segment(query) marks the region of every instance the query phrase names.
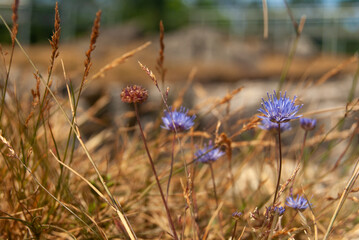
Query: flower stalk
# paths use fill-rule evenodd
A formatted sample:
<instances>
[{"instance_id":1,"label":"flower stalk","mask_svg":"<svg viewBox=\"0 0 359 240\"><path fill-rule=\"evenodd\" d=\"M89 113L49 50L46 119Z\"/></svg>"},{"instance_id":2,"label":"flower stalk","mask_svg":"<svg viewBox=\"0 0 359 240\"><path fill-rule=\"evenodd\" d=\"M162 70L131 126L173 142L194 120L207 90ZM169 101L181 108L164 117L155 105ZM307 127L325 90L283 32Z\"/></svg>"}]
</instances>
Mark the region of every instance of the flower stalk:
<instances>
[{"instance_id":1,"label":"flower stalk","mask_svg":"<svg viewBox=\"0 0 359 240\"><path fill-rule=\"evenodd\" d=\"M281 136L280 123L278 123L278 142L279 154L278 171L278 177L276 187L273 203L273 208L274 208L276 203L277 197L277 196L279 189L280 182L282 169L282 157L281 140Z\"/></svg>"},{"instance_id":2,"label":"flower stalk","mask_svg":"<svg viewBox=\"0 0 359 240\"><path fill-rule=\"evenodd\" d=\"M135 101L134 104L136 117L141 134L142 139L145 147L146 152L148 156L152 170L156 180L160 193L166 212L170 227L172 231L173 238L176 240L178 240L178 237L175 228L165 197L159 180L158 175L153 162L151 155L149 151L142 127L140 121L137 103Z\"/></svg>"}]
</instances>

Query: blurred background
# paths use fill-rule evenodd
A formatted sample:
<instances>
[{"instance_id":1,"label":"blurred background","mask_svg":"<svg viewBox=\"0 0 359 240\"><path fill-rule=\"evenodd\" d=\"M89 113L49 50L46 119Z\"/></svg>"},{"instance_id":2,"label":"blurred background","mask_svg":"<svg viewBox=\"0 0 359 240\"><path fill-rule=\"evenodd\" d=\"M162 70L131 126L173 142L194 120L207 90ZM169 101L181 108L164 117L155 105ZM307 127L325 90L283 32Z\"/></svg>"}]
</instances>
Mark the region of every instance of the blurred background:
<instances>
[{"instance_id":1,"label":"blurred background","mask_svg":"<svg viewBox=\"0 0 359 240\"><path fill-rule=\"evenodd\" d=\"M257 106L259 100L266 92L276 88L280 78L291 84L283 87L288 90L295 88L306 86L305 96L308 101L317 100L319 92L321 107L345 103L347 95L341 93L350 91L352 81L357 68L357 58L352 58L358 49L359 33L359 2L344 0L220 0L133 0L129 1L109 0L64 0L59 2L61 22L60 57L64 62L68 76L75 81L81 79L83 69L84 53L88 48L91 29L96 12L102 9L100 36L92 59L93 63L91 73L95 73L104 66L125 53L149 41L151 45L134 56L125 63L107 72L104 78L107 84L100 81L92 82L86 93L96 99L105 92L117 100L121 88L127 83L143 83L146 87L153 85L140 69L137 63L138 59L155 72L159 48L159 21L163 20L164 30L166 81L168 85L182 85L189 78L190 72L195 70L194 83L207 83L203 86L195 85L187 98L202 99L209 96L223 96L233 89L244 86L245 90L241 93L242 99L249 106ZM53 30L55 0L21 0L19 12L19 30L18 37L39 69L45 72L48 66L51 48L48 42ZM33 69L18 48L12 72L14 79L32 78ZM11 26L11 8L12 0L0 0L0 13ZM8 32L1 22L0 27L0 41L3 46L12 42ZM300 18L304 23L302 33L298 36L292 20L299 26ZM62 68L58 60L54 75L63 78ZM314 84L324 80L325 85L321 86ZM334 68L335 74L327 76ZM269 16L264 22L265 11ZM267 22L268 29L265 37L265 28ZM300 95L300 91L296 90L295 94Z\"/></svg>"},{"instance_id":2,"label":"blurred background","mask_svg":"<svg viewBox=\"0 0 359 240\"><path fill-rule=\"evenodd\" d=\"M212 27L229 37L237 36L244 40L253 37L257 37L263 34L263 0L224 0L220 1L210 0L155 0L151 1L141 0L126 1L110 0L59 0L62 25L62 41L69 41L85 34L90 31L94 15L98 9L102 9L103 15L101 23L103 27L116 27L120 25L131 23L142 33L147 34L158 31L158 21L163 20L167 31L174 31L189 26L201 26ZM359 2L354 0L288 0L289 6L297 20L303 15L307 16L304 34L307 40L318 50L334 54L341 53L351 53L357 50L359 23ZM21 0L19 14L20 31L18 36L23 44L46 42L52 33L54 14L53 10L55 1L51 0ZM284 1L279 0L266 1L268 9L268 41L280 45L294 32L292 24L287 12ZM0 0L0 11L7 21L11 20L11 8L12 0ZM9 41L8 31L1 26L0 37L1 43Z\"/></svg>"}]
</instances>

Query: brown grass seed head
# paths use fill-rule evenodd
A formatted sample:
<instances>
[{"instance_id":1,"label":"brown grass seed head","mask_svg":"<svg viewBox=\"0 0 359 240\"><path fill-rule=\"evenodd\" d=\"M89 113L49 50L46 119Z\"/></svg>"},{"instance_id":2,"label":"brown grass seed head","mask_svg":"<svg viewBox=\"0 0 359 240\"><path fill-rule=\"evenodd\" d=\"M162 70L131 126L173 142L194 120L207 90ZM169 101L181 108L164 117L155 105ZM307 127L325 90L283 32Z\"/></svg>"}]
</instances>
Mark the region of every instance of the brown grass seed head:
<instances>
[{"instance_id":1,"label":"brown grass seed head","mask_svg":"<svg viewBox=\"0 0 359 240\"><path fill-rule=\"evenodd\" d=\"M123 102L130 103L142 103L147 100L148 96L148 91L144 88L138 85L130 85L132 86L128 86L122 90L121 95L121 99Z\"/></svg>"}]
</instances>

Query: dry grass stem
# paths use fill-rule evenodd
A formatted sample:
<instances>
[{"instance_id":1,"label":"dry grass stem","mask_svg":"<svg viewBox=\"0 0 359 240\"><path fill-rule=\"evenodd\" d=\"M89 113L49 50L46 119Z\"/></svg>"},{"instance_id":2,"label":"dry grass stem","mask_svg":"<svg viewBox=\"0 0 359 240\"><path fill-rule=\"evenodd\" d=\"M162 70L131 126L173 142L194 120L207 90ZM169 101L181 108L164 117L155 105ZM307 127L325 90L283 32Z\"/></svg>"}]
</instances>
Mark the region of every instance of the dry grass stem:
<instances>
[{"instance_id":1,"label":"dry grass stem","mask_svg":"<svg viewBox=\"0 0 359 240\"><path fill-rule=\"evenodd\" d=\"M138 52L139 52L148 47L148 46L152 43L148 41L142 45L124 54L118 58L115 59L110 63L101 68L97 73L93 75L91 79L93 80L101 77L101 78L105 77L105 73L110 70L125 62L126 62L126 60L134 55Z\"/></svg>"},{"instance_id":2,"label":"dry grass stem","mask_svg":"<svg viewBox=\"0 0 359 240\"><path fill-rule=\"evenodd\" d=\"M211 229L211 227L215 219L215 218L219 216L219 213L223 205L223 202L220 202L216 210L212 215L205 229L204 236L203 234L202 240L206 240L208 236L209 232Z\"/></svg>"},{"instance_id":3,"label":"dry grass stem","mask_svg":"<svg viewBox=\"0 0 359 240\"><path fill-rule=\"evenodd\" d=\"M54 31L50 41L49 39L50 44L52 48L52 51L50 59L50 65L48 70L48 74L51 75L55 58L57 58L59 54L58 50L59 46L60 32L61 32L60 23L60 18L58 6L58 3L56 2L55 10L55 14Z\"/></svg>"},{"instance_id":4,"label":"dry grass stem","mask_svg":"<svg viewBox=\"0 0 359 240\"><path fill-rule=\"evenodd\" d=\"M99 35L100 22L101 18L101 10L99 10L96 14L96 16L93 25L90 39L90 43L89 48L86 53L86 58L84 62L84 71L83 78L81 84L82 87L83 85L85 83L90 70L92 64L91 61L91 54L94 50L96 46L96 42ZM81 93L81 90L82 88L81 86L79 92Z\"/></svg>"},{"instance_id":5,"label":"dry grass stem","mask_svg":"<svg viewBox=\"0 0 359 240\"><path fill-rule=\"evenodd\" d=\"M340 64L335 67L331 69L321 77L318 80L315 85L318 86L324 83L330 78L336 75L346 67L350 64L355 63L358 61L358 57L356 54L349 59Z\"/></svg>"},{"instance_id":6,"label":"dry grass stem","mask_svg":"<svg viewBox=\"0 0 359 240\"><path fill-rule=\"evenodd\" d=\"M156 69L159 73L161 77L162 88L164 88L165 82L165 76L167 69L165 69L164 64L164 51L165 47L164 40L164 28L162 20L161 20L159 24L160 30L160 49L158 59L157 57L157 62Z\"/></svg>"},{"instance_id":7,"label":"dry grass stem","mask_svg":"<svg viewBox=\"0 0 359 240\"><path fill-rule=\"evenodd\" d=\"M13 24L11 34L12 32L11 38L12 36L12 46L16 45L15 44L15 39L17 35L18 31L18 22L17 24L18 18L18 14L19 0L14 0L14 2L12 6L12 22Z\"/></svg>"},{"instance_id":8,"label":"dry grass stem","mask_svg":"<svg viewBox=\"0 0 359 240\"><path fill-rule=\"evenodd\" d=\"M138 62L138 63L143 71L147 72L146 73L151 79L156 86L158 88L159 88L158 83L156 77L150 69L144 65L139 61Z\"/></svg>"}]
</instances>

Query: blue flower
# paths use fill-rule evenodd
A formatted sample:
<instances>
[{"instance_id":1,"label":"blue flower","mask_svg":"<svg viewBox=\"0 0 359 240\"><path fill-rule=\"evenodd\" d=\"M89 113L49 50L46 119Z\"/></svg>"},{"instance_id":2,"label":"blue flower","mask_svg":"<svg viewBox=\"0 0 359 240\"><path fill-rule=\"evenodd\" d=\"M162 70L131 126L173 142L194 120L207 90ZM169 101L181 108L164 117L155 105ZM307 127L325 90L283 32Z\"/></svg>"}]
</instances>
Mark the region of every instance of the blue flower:
<instances>
[{"instance_id":1,"label":"blue flower","mask_svg":"<svg viewBox=\"0 0 359 240\"><path fill-rule=\"evenodd\" d=\"M242 212L236 211L232 213L232 217L237 220L240 220L238 219L242 216Z\"/></svg>"},{"instance_id":2,"label":"blue flower","mask_svg":"<svg viewBox=\"0 0 359 240\"><path fill-rule=\"evenodd\" d=\"M316 124L316 119L302 118L300 120L300 124L303 129L307 131L313 130L315 128Z\"/></svg>"},{"instance_id":3,"label":"blue flower","mask_svg":"<svg viewBox=\"0 0 359 240\"><path fill-rule=\"evenodd\" d=\"M292 195L291 196L286 198L286 203L285 203L287 206L300 211L304 211L306 209L313 204L311 203L310 203L302 196L297 195L296 199L294 199Z\"/></svg>"},{"instance_id":4,"label":"blue flower","mask_svg":"<svg viewBox=\"0 0 359 240\"><path fill-rule=\"evenodd\" d=\"M281 206L279 207L274 207L274 212L277 212L279 216L282 216L284 214L285 210L285 208ZM268 207L267 211L270 212L272 208L273 207Z\"/></svg>"},{"instance_id":5,"label":"blue flower","mask_svg":"<svg viewBox=\"0 0 359 240\"><path fill-rule=\"evenodd\" d=\"M216 148L213 146L211 140L208 145L208 146L205 145L203 149L199 149L195 154L196 158L196 160L203 163L207 163L216 161L219 158L225 154L224 152L217 148Z\"/></svg>"},{"instance_id":6,"label":"blue flower","mask_svg":"<svg viewBox=\"0 0 359 240\"><path fill-rule=\"evenodd\" d=\"M298 111L303 105L295 105L296 96L295 96L292 101L291 99L286 97L286 92L283 97L281 92L278 100L277 95L275 91L273 95L269 95L269 93L267 93L268 99L266 102L262 97L262 108L258 109L258 111L259 111L265 115L266 116L259 116L259 118L268 120L277 123L282 123L299 118L300 116L294 116L296 115Z\"/></svg>"},{"instance_id":7,"label":"blue flower","mask_svg":"<svg viewBox=\"0 0 359 240\"><path fill-rule=\"evenodd\" d=\"M264 119L261 121L261 125L257 126L260 128L266 130L271 130L273 129L277 130L278 128L278 123L272 122L271 121L267 119ZM280 124L280 128L282 132L286 131L291 130L291 126L289 122L285 122Z\"/></svg>"},{"instance_id":8,"label":"blue flower","mask_svg":"<svg viewBox=\"0 0 359 240\"><path fill-rule=\"evenodd\" d=\"M180 107L179 111L174 110L173 112L171 107L169 108L170 112L169 113L166 109L164 112L165 117L162 117L163 124L161 127L168 130L173 131L181 132L190 129L194 124L194 120L196 117L195 115L189 116L187 115L189 110L184 107Z\"/></svg>"}]
</instances>

